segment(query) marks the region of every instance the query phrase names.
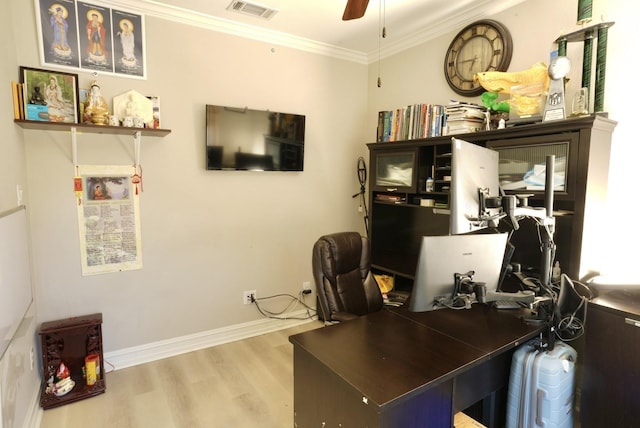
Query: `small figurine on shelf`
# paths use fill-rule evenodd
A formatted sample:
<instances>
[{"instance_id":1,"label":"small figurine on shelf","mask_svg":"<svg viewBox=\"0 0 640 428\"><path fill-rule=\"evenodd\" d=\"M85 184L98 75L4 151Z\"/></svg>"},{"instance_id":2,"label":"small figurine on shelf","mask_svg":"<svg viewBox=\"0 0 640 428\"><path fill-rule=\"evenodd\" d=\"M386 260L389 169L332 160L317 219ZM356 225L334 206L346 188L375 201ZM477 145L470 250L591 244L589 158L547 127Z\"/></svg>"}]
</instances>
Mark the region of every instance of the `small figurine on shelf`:
<instances>
[{"instance_id":1,"label":"small figurine on shelf","mask_svg":"<svg viewBox=\"0 0 640 428\"><path fill-rule=\"evenodd\" d=\"M152 101L142 94L134 90L130 90L122 94L113 97L113 113L118 116L124 127L135 127L140 128L145 127L145 124L149 124L153 122L153 105Z\"/></svg>"},{"instance_id":2,"label":"small figurine on shelf","mask_svg":"<svg viewBox=\"0 0 640 428\"><path fill-rule=\"evenodd\" d=\"M41 90L39 86L34 86L32 94L29 103L32 104L41 105L45 105L47 104L41 92Z\"/></svg>"},{"instance_id":3,"label":"small figurine on shelf","mask_svg":"<svg viewBox=\"0 0 640 428\"><path fill-rule=\"evenodd\" d=\"M84 114L84 119L85 123L91 123L97 125L107 125L109 122L109 112L107 103L101 94L101 91L97 81L93 80L91 84L90 91L87 96L87 99L85 103Z\"/></svg>"}]
</instances>

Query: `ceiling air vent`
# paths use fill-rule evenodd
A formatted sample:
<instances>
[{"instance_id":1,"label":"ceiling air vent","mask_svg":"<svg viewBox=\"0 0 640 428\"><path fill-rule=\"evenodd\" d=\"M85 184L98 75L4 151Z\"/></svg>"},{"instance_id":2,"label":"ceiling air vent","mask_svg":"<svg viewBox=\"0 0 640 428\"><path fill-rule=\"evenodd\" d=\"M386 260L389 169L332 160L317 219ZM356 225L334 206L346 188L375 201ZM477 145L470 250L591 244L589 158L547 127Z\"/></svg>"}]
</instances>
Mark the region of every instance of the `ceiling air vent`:
<instances>
[{"instance_id":1,"label":"ceiling air vent","mask_svg":"<svg viewBox=\"0 0 640 428\"><path fill-rule=\"evenodd\" d=\"M278 11L274 9L269 8L257 4L244 1L237 0L233 0L226 9L265 19L269 19L273 17Z\"/></svg>"}]
</instances>

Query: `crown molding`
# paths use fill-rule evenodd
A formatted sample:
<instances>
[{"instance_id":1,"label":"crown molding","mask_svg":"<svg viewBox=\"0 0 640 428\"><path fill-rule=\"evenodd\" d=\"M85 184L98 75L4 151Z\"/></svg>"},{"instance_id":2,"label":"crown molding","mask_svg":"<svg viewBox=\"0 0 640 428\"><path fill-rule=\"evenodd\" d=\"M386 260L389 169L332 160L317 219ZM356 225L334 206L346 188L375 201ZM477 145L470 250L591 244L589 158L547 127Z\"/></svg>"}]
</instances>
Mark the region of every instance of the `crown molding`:
<instances>
[{"instance_id":1,"label":"crown molding","mask_svg":"<svg viewBox=\"0 0 640 428\"><path fill-rule=\"evenodd\" d=\"M441 36L450 33L452 28L459 28L478 19L486 18L517 5L526 0L506 0L488 3L483 1L478 2L474 1L463 8L455 8L453 13L449 13L441 17L432 17L430 25L424 25L424 30L390 41L385 41L385 45L378 50L371 52L359 52L273 30L216 17L184 8L165 4L152 0L109 0L109 7L117 7L157 18L249 39L291 48L363 64L370 64Z\"/></svg>"},{"instance_id":2,"label":"crown molding","mask_svg":"<svg viewBox=\"0 0 640 428\"><path fill-rule=\"evenodd\" d=\"M346 49L304 38L255 26L224 19L178 7L164 4L151 0L109 0L109 7L119 7L123 9L153 17L223 33L263 42L296 49L316 54L324 55L368 65L368 56L364 53Z\"/></svg>"},{"instance_id":3,"label":"crown molding","mask_svg":"<svg viewBox=\"0 0 640 428\"><path fill-rule=\"evenodd\" d=\"M370 63L386 58L439 37L461 29L466 25L480 19L486 19L525 1L526 0L505 0L498 2L494 2L489 6L484 2L479 2L475 1L463 8L457 8L454 13L446 13L444 16L432 18L430 25L425 25L423 30L408 35L389 42L378 51L372 51L367 54Z\"/></svg>"}]
</instances>

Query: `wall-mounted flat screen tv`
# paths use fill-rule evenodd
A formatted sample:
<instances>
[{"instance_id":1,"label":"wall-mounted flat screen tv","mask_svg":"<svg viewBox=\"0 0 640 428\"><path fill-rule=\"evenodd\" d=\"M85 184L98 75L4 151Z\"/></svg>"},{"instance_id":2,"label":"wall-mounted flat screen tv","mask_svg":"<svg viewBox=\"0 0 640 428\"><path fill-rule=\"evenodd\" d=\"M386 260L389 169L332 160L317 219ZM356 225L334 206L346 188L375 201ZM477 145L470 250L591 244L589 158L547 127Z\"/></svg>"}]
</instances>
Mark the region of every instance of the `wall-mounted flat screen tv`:
<instances>
[{"instance_id":1,"label":"wall-mounted flat screen tv","mask_svg":"<svg viewBox=\"0 0 640 428\"><path fill-rule=\"evenodd\" d=\"M214 105L206 105L206 169L211 170L291 171L303 171L305 130L305 115Z\"/></svg>"}]
</instances>

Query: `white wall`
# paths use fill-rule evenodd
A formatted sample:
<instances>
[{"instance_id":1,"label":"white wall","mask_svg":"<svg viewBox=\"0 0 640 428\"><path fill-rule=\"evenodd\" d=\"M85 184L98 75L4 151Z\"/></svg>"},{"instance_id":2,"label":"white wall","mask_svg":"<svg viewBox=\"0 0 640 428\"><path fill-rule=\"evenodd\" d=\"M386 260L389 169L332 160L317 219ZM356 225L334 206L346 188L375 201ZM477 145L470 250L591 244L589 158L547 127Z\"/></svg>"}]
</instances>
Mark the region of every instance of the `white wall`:
<instances>
[{"instance_id":1,"label":"white wall","mask_svg":"<svg viewBox=\"0 0 640 428\"><path fill-rule=\"evenodd\" d=\"M640 239L640 232L635 225L640 202L635 196L635 168L640 150L634 123L637 119L635 114L629 53L638 50L634 43L640 7L636 3L619 0L594 0L594 22L615 21L609 32L604 110L618 123L613 136L606 218L601 225L604 237L601 246L592 249L593 268L605 274L632 275L638 253L630 244ZM380 65L383 86L377 89L378 63L369 66L369 111L367 117L367 141L375 141L377 112L415 103L447 104L449 99L462 99L449 88L444 77L443 64L447 47L460 28L456 28L446 35L383 60ZM509 71L525 70L538 61L549 62L549 52L557 48L553 42L560 35L576 31L577 1L540 0L526 2L492 17L507 26L513 38L514 52ZM582 43L569 43L567 53L573 64L566 91L569 102L581 83ZM479 97L469 100L480 104ZM392 38L393 29L387 30Z\"/></svg>"},{"instance_id":2,"label":"white wall","mask_svg":"<svg viewBox=\"0 0 640 428\"><path fill-rule=\"evenodd\" d=\"M311 281L311 247L320 234L343 230L363 230L363 222L352 195L359 188L355 169L358 156L365 155L363 119L367 108L366 66L246 39L146 16L147 81L107 76L97 78L107 99L131 89L161 98L161 125L173 131L164 138L142 138L143 192L140 199L143 261L143 270L86 277L81 277L75 195L70 187L74 173L71 161L69 133L24 131L29 185L39 321L102 311L105 352L109 352L260 319L255 307L241 304L243 290L257 290L258 298L279 293L297 294L304 281ZM305 172L298 173L273 173L205 171L205 106L209 103L306 114ZM132 139L118 136L88 134L79 136L78 162L86 164L133 164ZM39 66L33 2L12 1L23 25L15 28L20 65ZM80 73L80 85L86 87L92 78L89 73Z\"/></svg>"},{"instance_id":3,"label":"white wall","mask_svg":"<svg viewBox=\"0 0 640 428\"><path fill-rule=\"evenodd\" d=\"M637 130L637 116L634 106L635 102L633 81L629 77L637 62L632 53L638 50L636 39L637 31L637 18L640 14L640 3L621 0L605 0L594 2L595 16L603 15L606 21L615 21L615 25L609 29L609 47L607 59L607 74L605 98L605 110L610 111L610 117L618 122L613 138L609 183L609 195L607 207L608 221L601 226L608 232L609 238L598 251L606 264L605 274L620 275L626 279L631 278L637 283L637 266L638 252L635 245L640 238L640 229L636 226L640 205L640 201L637 197L637 161L640 157L640 148Z\"/></svg>"},{"instance_id":4,"label":"white wall","mask_svg":"<svg viewBox=\"0 0 640 428\"><path fill-rule=\"evenodd\" d=\"M0 99L0 129L2 129L2 146L0 158L0 213L13 209L18 205L16 190L17 184L22 188L24 197L28 197L26 156L24 143L20 129L13 124L13 110L10 94L10 81L18 79L17 54L15 43L15 36L10 22L15 22L13 4L7 4L4 8L7 25L0 26L0 58L0 80L3 90ZM39 385L39 373L37 369L31 370L30 355L31 349L37 350L36 343L36 318L35 305L31 305L26 316L0 361L0 427L7 428L29 426L34 417L34 405ZM2 275L5 280L11 275Z\"/></svg>"},{"instance_id":5,"label":"white wall","mask_svg":"<svg viewBox=\"0 0 640 428\"><path fill-rule=\"evenodd\" d=\"M0 38L4 41L0 46L0 56L4 59L0 63L0 76L3 83L2 97L0 97L0 126L2 130L3 138L2 156L0 156L0 169L1 173L0 188L0 212L4 212L17 206L16 185L21 185L26 194L27 176L25 158L25 151L21 133L19 128L13 125L13 109L10 94L10 81L18 81L17 53L15 47L15 40L11 25L5 25L0 27ZM11 18L12 6L8 5L7 16Z\"/></svg>"}]
</instances>

